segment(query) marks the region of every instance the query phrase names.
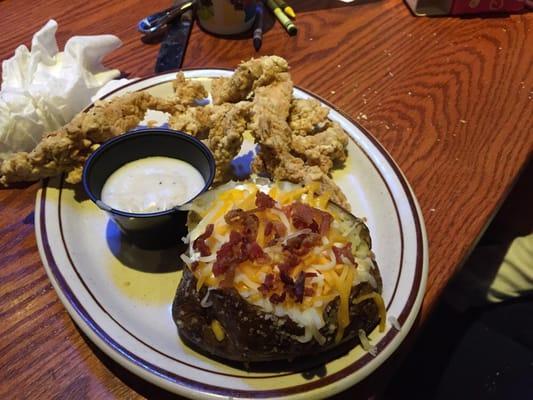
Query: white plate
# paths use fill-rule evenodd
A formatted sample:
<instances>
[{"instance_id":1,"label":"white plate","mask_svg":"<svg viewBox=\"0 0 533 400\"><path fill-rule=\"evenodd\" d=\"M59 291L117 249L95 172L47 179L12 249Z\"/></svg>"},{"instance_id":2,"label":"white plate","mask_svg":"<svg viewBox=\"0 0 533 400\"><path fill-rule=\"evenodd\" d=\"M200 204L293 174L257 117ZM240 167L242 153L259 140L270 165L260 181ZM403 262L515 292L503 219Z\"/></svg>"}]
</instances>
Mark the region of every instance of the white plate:
<instances>
[{"instance_id":1,"label":"white plate","mask_svg":"<svg viewBox=\"0 0 533 400\"><path fill-rule=\"evenodd\" d=\"M212 360L186 347L180 340L171 317L171 304L181 273L175 270L179 255L174 251L161 252L140 250L123 241L114 225L105 214L86 198L80 185L73 187L67 185L59 178L44 182L36 201L36 236L43 264L61 300L72 317L89 338L113 359L139 376L170 391L192 398L278 398L307 399L328 396L341 391L364 379L396 350L413 325L423 298L428 269L427 239L421 213L413 193L400 170L377 141L348 118L320 99L330 110L329 118L340 123L352 139L348 145L349 156L345 168L334 173L334 179L347 195L355 215L367 218L374 249L383 279L383 293L389 316L396 317L402 327L399 332L388 323L384 334L376 330L369 336L379 352L373 357L358 346L347 353L321 365L290 365L276 370L251 372ZM113 92L112 96L131 91L146 90L155 95L165 96L170 94L173 74L164 74L131 83ZM227 76L232 72L224 70L204 69L185 71L186 77L203 79L216 76ZM294 95L301 98L317 97L300 89L294 89ZM161 120L164 114L151 113L146 118Z\"/></svg>"}]
</instances>

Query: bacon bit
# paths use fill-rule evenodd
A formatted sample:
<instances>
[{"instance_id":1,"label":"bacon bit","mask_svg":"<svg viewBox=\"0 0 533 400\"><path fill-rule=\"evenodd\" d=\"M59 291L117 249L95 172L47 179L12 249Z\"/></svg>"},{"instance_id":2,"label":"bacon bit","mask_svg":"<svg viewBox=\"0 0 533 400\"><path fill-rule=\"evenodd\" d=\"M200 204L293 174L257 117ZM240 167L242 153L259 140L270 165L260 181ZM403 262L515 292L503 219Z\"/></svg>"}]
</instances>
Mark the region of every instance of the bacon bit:
<instances>
[{"instance_id":1,"label":"bacon bit","mask_svg":"<svg viewBox=\"0 0 533 400\"><path fill-rule=\"evenodd\" d=\"M241 209L235 209L229 211L224 217L227 224L235 228L249 241L255 241L257 237L258 228L259 224L259 219L256 215L251 212L247 212Z\"/></svg>"},{"instance_id":2,"label":"bacon bit","mask_svg":"<svg viewBox=\"0 0 533 400\"><path fill-rule=\"evenodd\" d=\"M259 209L273 208L276 204L275 200L267 194L264 193L258 190L256 193L256 197L255 204Z\"/></svg>"},{"instance_id":3,"label":"bacon bit","mask_svg":"<svg viewBox=\"0 0 533 400\"><path fill-rule=\"evenodd\" d=\"M298 256L302 256L306 254L315 246L321 243L321 238L319 234L315 233L311 233L305 234L306 233L293 237L286 241L288 242L284 245L284 249Z\"/></svg>"},{"instance_id":4,"label":"bacon bit","mask_svg":"<svg viewBox=\"0 0 533 400\"><path fill-rule=\"evenodd\" d=\"M225 274L220 286L231 286L237 265L247 260L262 262L268 262L270 258L256 241L259 225L259 218L251 211L245 211L241 209L234 209L226 213L224 217L225 222L233 228L228 242L224 243L218 251L217 256L212 268L213 273L216 277ZM267 199L258 196L258 201L262 203L267 203Z\"/></svg>"},{"instance_id":5,"label":"bacon bit","mask_svg":"<svg viewBox=\"0 0 533 400\"><path fill-rule=\"evenodd\" d=\"M330 228L332 217L329 213L302 203L296 202L290 206L289 213L294 227L298 229L303 229L307 228L316 233L320 233L322 236L326 235Z\"/></svg>"},{"instance_id":6,"label":"bacon bit","mask_svg":"<svg viewBox=\"0 0 533 400\"><path fill-rule=\"evenodd\" d=\"M199 236L198 237L193 243L193 249L199 251L202 257L209 256L211 253L209 246L204 242L212 235L214 228L214 224L209 224L206 228L205 232Z\"/></svg>"},{"instance_id":7,"label":"bacon bit","mask_svg":"<svg viewBox=\"0 0 533 400\"><path fill-rule=\"evenodd\" d=\"M278 265L278 270L279 268L280 273L286 273L286 275L289 271L300 263L300 259L296 256L293 254L289 252L284 252L285 258L284 262Z\"/></svg>"},{"instance_id":8,"label":"bacon bit","mask_svg":"<svg viewBox=\"0 0 533 400\"><path fill-rule=\"evenodd\" d=\"M259 219L256 215L252 214L249 214L246 218L243 229L243 234L247 239L251 241L255 241L257 237L258 228L259 224Z\"/></svg>"},{"instance_id":9,"label":"bacon bit","mask_svg":"<svg viewBox=\"0 0 533 400\"><path fill-rule=\"evenodd\" d=\"M267 242L265 247L272 247L278 244L278 241L275 239L273 239L268 242Z\"/></svg>"},{"instance_id":10,"label":"bacon bit","mask_svg":"<svg viewBox=\"0 0 533 400\"><path fill-rule=\"evenodd\" d=\"M286 293L284 292L283 291L281 295L279 295L275 293L271 295L269 299L271 303L276 304L283 303L286 297Z\"/></svg>"},{"instance_id":11,"label":"bacon bit","mask_svg":"<svg viewBox=\"0 0 533 400\"><path fill-rule=\"evenodd\" d=\"M317 273L313 272L306 272L305 275L306 279L308 276L309 278L316 277L317 275Z\"/></svg>"},{"instance_id":12,"label":"bacon bit","mask_svg":"<svg viewBox=\"0 0 533 400\"><path fill-rule=\"evenodd\" d=\"M305 272L301 271L298 276L294 284L292 293L294 298L297 303L302 303L304 295L305 287Z\"/></svg>"},{"instance_id":13,"label":"bacon bit","mask_svg":"<svg viewBox=\"0 0 533 400\"><path fill-rule=\"evenodd\" d=\"M213 265L212 270L215 276L219 276L230 270L234 270L237 265L247 259L245 243L241 234L235 231L231 231L230 234L229 241L223 244L217 252L216 262Z\"/></svg>"},{"instance_id":14,"label":"bacon bit","mask_svg":"<svg viewBox=\"0 0 533 400\"><path fill-rule=\"evenodd\" d=\"M256 261L256 260L264 263L270 260L270 257L265 253L261 247L257 242L254 241L250 243L247 243L246 252L248 255L248 259L252 261Z\"/></svg>"},{"instance_id":15,"label":"bacon bit","mask_svg":"<svg viewBox=\"0 0 533 400\"><path fill-rule=\"evenodd\" d=\"M330 228L332 220L332 217L330 213L324 212L322 215L322 219L319 231L322 236L326 236Z\"/></svg>"},{"instance_id":16,"label":"bacon bit","mask_svg":"<svg viewBox=\"0 0 533 400\"><path fill-rule=\"evenodd\" d=\"M336 261L339 264L344 264L345 262L342 257L344 257L350 261L353 265L357 265L355 260L351 249L352 247L350 242L348 242L345 246L341 247L339 247L333 246L332 249L335 255Z\"/></svg>"},{"instance_id":17,"label":"bacon bit","mask_svg":"<svg viewBox=\"0 0 533 400\"><path fill-rule=\"evenodd\" d=\"M194 263L193 261L190 267L192 272L193 271L194 272L197 268L199 266L199 262L198 261L194 261Z\"/></svg>"},{"instance_id":18,"label":"bacon bit","mask_svg":"<svg viewBox=\"0 0 533 400\"><path fill-rule=\"evenodd\" d=\"M314 290L310 287L305 288L305 281L306 277L317 276L313 273L306 273L301 271L295 281L292 277L290 277L286 272L282 271L280 273L280 279L284 284L284 294L286 293L293 298L296 303L302 303L304 296L313 296Z\"/></svg>"},{"instance_id":19,"label":"bacon bit","mask_svg":"<svg viewBox=\"0 0 533 400\"><path fill-rule=\"evenodd\" d=\"M294 285L294 281L286 271L280 271L280 279L284 284L286 287L290 287Z\"/></svg>"},{"instance_id":20,"label":"bacon bit","mask_svg":"<svg viewBox=\"0 0 533 400\"><path fill-rule=\"evenodd\" d=\"M234 225L240 222L245 217L246 213L245 211L239 208L237 209L233 209L226 213L224 217L225 222L230 225Z\"/></svg>"},{"instance_id":21,"label":"bacon bit","mask_svg":"<svg viewBox=\"0 0 533 400\"><path fill-rule=\"evenodd\" d=\"M265 225L264 233L265 237L268 237L274 233L273 238L273 240L269 242L269 244L273 244L274 243L280 238L286 236L287 230L285 226L282 222L278 221L274 221L268 220Z\"/></svg>"},{"instance_id":22,"label":"bacon bit","mask_svg":"<svg viewBox=\"0 0 533 400\"><path fill-rule=\"evenodd\" d=\"M337 264L342 264L344 263L342 259L343 247L339 247L333 246L332 249L336 259Z\"/></svg>"},{"instance_id":23,"label":"bacon bit","mask_svg":"<svg viewBox=\"0 0 533 400\"><path fill-rule=\"evenodd\" d=\"M258 289L263 295L267 295L265 294L270 291L274 288L274 275L272 274L267 274L265 278L263 283L258 287Z\"/></svg>"},{"instance_id":24,"label":"bacon bit","mask_svg":"<svg viewBox=\"0 0 533 400\"><path fill-rule=\"evenodd\" d=\"M272 221L269 220L265 225L264 231L264 235L267 237L268 236L272 233L273 229L274 226Z\"/></svg>"},{"instance_id":25,"label":"bacon bit","mask_svg":"<svg viewBox=\"0 0 533 400\"><path fill-rule=\"evenodd\" d=\"M224 276L220 283L220 287L225 288L232 288L234 283L235 271L235 267L233 264L232 268L227 270L224 274Z\"/></svg>"},{"instance_id":26,"label":"bacon bit","mask_svg":"<svg viewBox=\"0 0 533 400\"><path fill-rule=\"evenodd\" d=\"M295 203L291 205L290 214L294 227L298 229L310 228L313 222L314 222L313 217L313 208L309 206L299 202L295 202Z\"/></svg>"},{"instance_id":27,"label":"bacon bit","mask_svg":"<svg viewBox=\"0 0 533 400\"><path fill-rule=\"evenodd\" d=\"M279 221L273 221L273 226L275 233L275 235L276 239L282 237L284 237L286 234L287 229L283 223Z\"/></svg>"}]
</instances>

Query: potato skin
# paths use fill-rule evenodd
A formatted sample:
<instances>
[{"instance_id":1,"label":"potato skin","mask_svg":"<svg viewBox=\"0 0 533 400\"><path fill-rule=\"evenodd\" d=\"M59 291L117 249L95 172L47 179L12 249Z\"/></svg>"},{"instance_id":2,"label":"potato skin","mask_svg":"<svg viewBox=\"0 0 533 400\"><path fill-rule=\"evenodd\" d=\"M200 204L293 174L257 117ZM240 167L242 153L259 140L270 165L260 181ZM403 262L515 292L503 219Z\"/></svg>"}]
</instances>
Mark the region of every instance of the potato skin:
<instances>
[{"instance_id":1,"label":"potato skin","mask_svg":"<svg viewBox=\"0 0 533 400\"><path fill-rule=\"evenodd\" d=\"M349 341L358 342L358 330L363 329L368 335L380 321L377 305L370 299L355 305L354 300L359 296L376 291L382 293L382 281L377 264L370 272L376 281L378 288L374 288L368 283L362 283L352 288L349 307L350 323L339 343L335 343L337 328L337 313L339 305L339 297L331 302L324 311L325 326L320 331L327 341L321 345L314 338L307 343L300 343L294 336L303 336L305 330L288 317L279 317L263 311L258 307L249 303L233 288L211 289L208 298L209 307L202 307L201 302L207 292L206 286L196 291L197 280L186 265L173 303L172 314L180 335L184 342L206 353L228 360L248 363L285 360L290 360L308 355L315 355L332 350ZM371 250L371 241L369 231L363 221L338 205L330 202L327 206L339 216L341 222L360 225L359 236L364 247ZM215 199L217 194L231 187L226 184L201 196L196 200L208 204ZM211 326L212 320L217 320L221 325L225 333L224 340L217 340ZM190 232L201 219L196 213L191 211L188 216L187 224Z\"/></svg>"},{"instance_id":2,"label":"potato skin","mask_svg":"<svg viewBox=\"0 0 533 400\"><path fill-rule=\"evenodd\" d=\"M205 286L196 291L196 278L186 266L173 303L172 314L180 335L184 341L193 345L208 353L228 360L244 362L256 362L282 360L291 360L298 357L325 352L347 341L357 337L358 328L370 333L379 322L378 310L373 300L367 300L355 305L353 301L359 296L374 291L370 284L363 283L353 288L350 297L350 324L345 330L341 343L335 343L337 320L338 299L330 303L325 311L326 324L321 331L327 342L322 346L314 339L306 343L300 343L292 337L304 335L304 330L287 317L279 317L263 312L260 308L249 303L239 295L235 289L211 289L209 296L210 307L202 307L201 302L208 290ZM221 341L217 340L211 328L212 320L217 320L223 327L226 337ZM381 291L381 281L378 270L376 267L371 271L378 283L378 291ZM330 330L331 325L334 329Z\"/></svg>"}]
</instances>

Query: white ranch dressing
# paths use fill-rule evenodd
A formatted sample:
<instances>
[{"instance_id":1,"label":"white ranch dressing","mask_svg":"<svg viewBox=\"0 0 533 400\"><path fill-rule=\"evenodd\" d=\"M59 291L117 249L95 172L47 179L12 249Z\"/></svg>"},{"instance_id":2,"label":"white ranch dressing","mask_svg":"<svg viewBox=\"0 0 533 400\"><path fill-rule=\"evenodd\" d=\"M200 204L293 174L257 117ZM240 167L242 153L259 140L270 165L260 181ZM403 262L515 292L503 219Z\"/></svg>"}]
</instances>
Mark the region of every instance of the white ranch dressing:
<instances>
[{"instance_id":1,"label":"white ranch dressing","mask_svg":"<svg viewBox=\"0 0 533 400\"><path fill-rule=\"evenodd\" d=\"M135 213L150 213L163 211L184 203L196 196L205 187L205 181L199 171L187 162L169 157L155 156L141 159L127 163L111 174L102 188L101 199L107 205L118 210Z\"/></svg>"}]
</instances>

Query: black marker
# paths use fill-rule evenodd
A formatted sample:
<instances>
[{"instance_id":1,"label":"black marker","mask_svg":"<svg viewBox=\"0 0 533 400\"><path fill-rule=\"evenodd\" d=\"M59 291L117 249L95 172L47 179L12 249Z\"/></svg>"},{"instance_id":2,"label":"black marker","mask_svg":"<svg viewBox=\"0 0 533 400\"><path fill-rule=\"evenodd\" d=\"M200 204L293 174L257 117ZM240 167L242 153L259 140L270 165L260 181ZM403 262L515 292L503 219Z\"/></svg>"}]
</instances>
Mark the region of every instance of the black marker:
<instances>
[{"instance_id":1,"label":"black marker","mask_svg":"<svg viewBox=\"0 0 533 400\"><path fill-rule=\"evenodd\" d=\"M264 8L262 0L259 0L256 6L256 18L254 26L253 39L253 45L256 51L260 49L262 44L263 28L263 20Z\"/></svg>"}]
</instances>

